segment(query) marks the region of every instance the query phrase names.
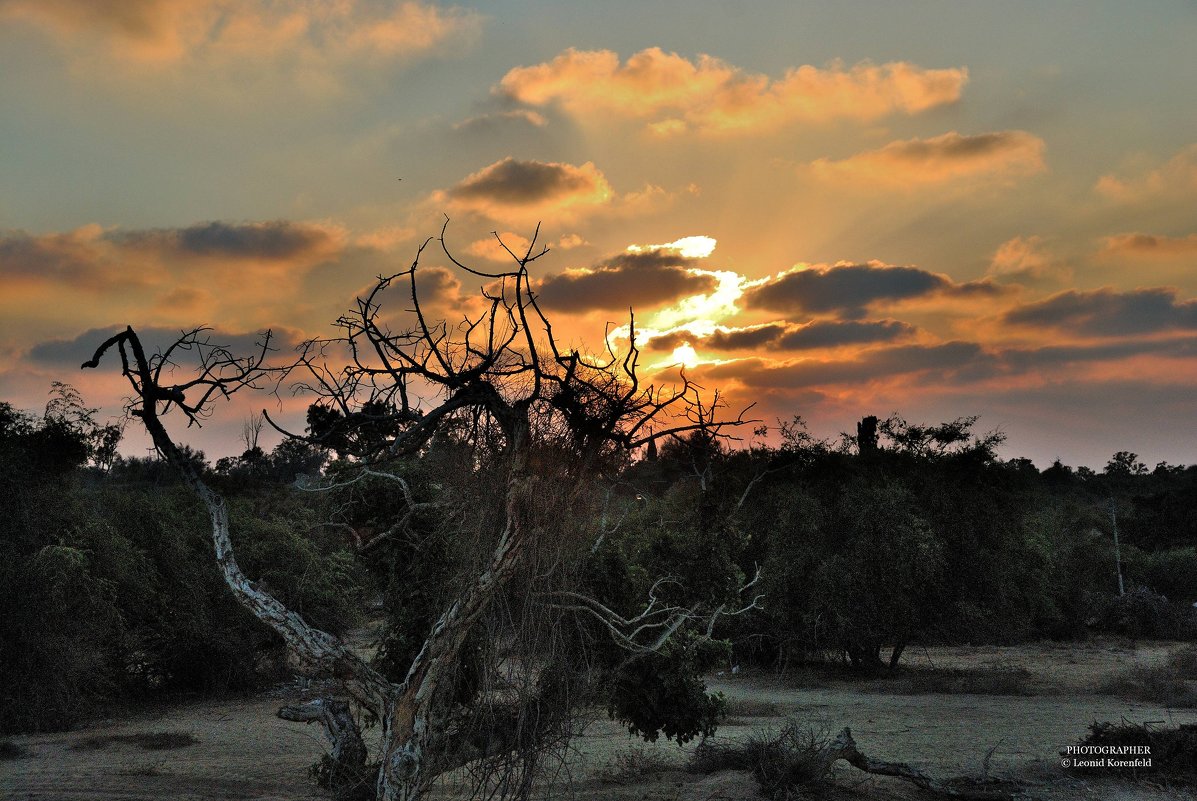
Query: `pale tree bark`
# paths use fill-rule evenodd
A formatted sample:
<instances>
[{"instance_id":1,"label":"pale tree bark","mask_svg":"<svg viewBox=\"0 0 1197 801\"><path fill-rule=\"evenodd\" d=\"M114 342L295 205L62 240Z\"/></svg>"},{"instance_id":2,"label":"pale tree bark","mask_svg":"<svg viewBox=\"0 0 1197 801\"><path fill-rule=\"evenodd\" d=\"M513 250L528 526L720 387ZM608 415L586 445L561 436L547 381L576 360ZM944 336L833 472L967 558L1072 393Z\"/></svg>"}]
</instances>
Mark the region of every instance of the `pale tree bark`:
<instances>
[{"instance_id":1,"label":"pale tree bark","mask_svg":"<svg viewBox=\"0 0 1197 801\"><path fill-rule=\"evenodd\" d=\"M365 779L367 752L359 728L347 702L333 698L319 698L300 704L292 704L280 708L277 714L280 718L288 721L319 724L330 742L331 750L328 761L326 781L330 789L356 785Z\"/></svg>"}]
</instances>

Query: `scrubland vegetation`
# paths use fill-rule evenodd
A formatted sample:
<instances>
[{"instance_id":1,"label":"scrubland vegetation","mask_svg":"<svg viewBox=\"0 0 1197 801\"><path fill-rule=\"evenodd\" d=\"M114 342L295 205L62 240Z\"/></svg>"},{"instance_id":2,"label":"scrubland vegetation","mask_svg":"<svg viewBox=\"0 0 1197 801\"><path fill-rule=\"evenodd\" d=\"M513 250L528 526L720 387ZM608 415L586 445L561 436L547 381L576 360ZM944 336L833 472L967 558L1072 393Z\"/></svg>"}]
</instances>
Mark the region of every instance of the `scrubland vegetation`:
<instances>
[{"instance_id":1,"label":"scrubland vegetation","mask_svg":"<svg viewBox=\"0 0 1197 801\"><path fill-rule=\"evenodd\" d=\"M995 437L973 437L971 419L923 428L892 419L881 423L877 444L815 442L791 423L780 446L730 449L696 436L675 440L622 466L610 481L593 485L614 531L596 547L593 577L608 598L636 604L651 577L668 576L691 591L706 584L732 585L760 569L761 608L718 622L714 639L673 675L652 660L624 677L626 695L610 701L612 713L637 728L639 711L669 695L694 712L677 730L695 734L713 725L718 705L682 676L732 664L794 670L805 663L842 662L845 673L889 670L909 645L1009 643L1038 638L1072 639L1103 631L1135 638L1191 639L1197 583L1197 469L1161 465L1150 472L1121 453L1101 473L995 458ZM6 732L67 728L103 710L150 699L247 689L278 681L288 670L283 641L233 600L213 564L204 511L161 461L102 454L103 440L112 436L67 388L58 388L44 416L0 406L0 451L5 550L2 582L0 717ZM361 621L368 599L380 599L385 616L377 659L383 666L403 666L435 617L455 543L432 536L379 543L366 559L358 546L383 531L405 503L376 479L331 492L297 490L296 478L344 469L335 455L287 441L269 454L255 447L213 466L191 453L208 478L231 498L237 549L245 571L322 629L343 633ZM413 537L436 529L448 475L465 469L448 441L398 467L420 497L433 503L409 523ZM1191 707L1191 652L1166 665L1140 668L1107 688L1134 697ZM941 691L971 679L946 673L920 679L916 670L910 690ZM1116 510L1127 592L1119 597L1110 509Z\"/></svg>"}]
</instances>

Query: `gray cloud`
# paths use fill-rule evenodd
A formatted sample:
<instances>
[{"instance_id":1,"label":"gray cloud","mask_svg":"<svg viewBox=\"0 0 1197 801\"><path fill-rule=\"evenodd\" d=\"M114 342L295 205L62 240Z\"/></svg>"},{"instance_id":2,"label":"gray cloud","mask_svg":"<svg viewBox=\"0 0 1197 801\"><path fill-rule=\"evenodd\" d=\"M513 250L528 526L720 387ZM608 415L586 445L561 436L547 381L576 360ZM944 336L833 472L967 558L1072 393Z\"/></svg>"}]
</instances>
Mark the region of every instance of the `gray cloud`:
<instances>
[{"instance_id":1,"label":"gray cloud","mask_svg":"<svg viewBox=\"0 0 1197 801\"><path fill-rule=\"evenodd\" d=\"M971 160L1009 150L1017 139L1020 132L1001 131L970 135L951 134L927 140L915 139L892 144L886 149L894 158L922 162L939 159Z\"/></svg>"},{"instance_id":2,"label":"gray cloud","mask_svg":"<svg viewBox=\"0 0 1197 801\"><path fill-rule=\"evenodd\" d=\"M916 329L911 325L895 320L873 321L839 321L821 320L802 325L772 323L756 326L718 330L705 337L697 337L684 331L671 333L653 338L647 345L654 350L670 350L686 342L706 349L730 351L764 347L774 350L802 350L835 347L845 345L891 342L914 333Z\"/></svg>"},{"instance_id":3,"label":"gray cloud","mask_svg":"<svg viewBox=\"0 0 1197 801\"><path fill-rule=\"evenodd\" d=\"M140 288L162 279L161 268L169 270L190 258L207 257L235 263L241 261L271 262L285 267L290 263L307 265L334 252L341 245L337 231L319 225L284 221L236 224L220 222L201 223L190 227L135 230L105 230L94 224L73 231L32 235L22 231L0 231L0 275L64 283L74 289L101 290L117 287Z\"/></svg>"},{"instance_id":4,"label":"gray cloud","mask_svg":"<svg viewBox=\"0 0 1197 801\"><path fill-rule=\"evenodd\" d=\"M804 326L792 329L774 343L774 347L781 350L795 350L834 347L843 345L888 342L913 334L916 329L909 324L893 320L883 321L817 321Z\"/></svg>"},{"instance_id":5,"label":"gray cloud","mask_svg":"<svg viewBox=\"0 0 1197 801\"><path fill-rule=\"evenodd\" d=\"M454 124L451 129L462 134L481 135L494 135L512 128L518 128L525 134L528 128L537 129L545 127L548 123L545 117L539 113L524 108L486 113L471 117Z\"/></svg>"},{"instance_id":6,"label":"gray cloud","mask_svg":"<svg viewBox=\"0 0 1197 801\"><path fill-rule=\"evenodd\" d=\"M576 166L568 164L518 160L508 157L471 175L446 191L451 199L468 203L491 203L526 205L566 198L577 195L587 195L609 189L601 174L591 165Z\"/></svg>"},{"instance_id":7,"label":"gray cloud","mask_svg":"<svg viewBox=\"0 0 1197 801\"><path fill-rule=\"evenodd\" d=\"M1112 342L1097 344L1048 346L1037 348L1011 348L1000 353L1002 360L1009 370L1020 373L1039 369L1086 362L1112 361L1147 354L1176 358L1190 358L1197 355L1197 338L1186 337L1161 340L1156 339L1135 341Z\"/></svg>"},{"instance_id":8,"label":"gray cloud","mask_svg":"<svg viewBox=\"0 0 1197 801\"><path fill-rule=\"evenodd\" d=\"M239 259L289 260L308 254L321 252L336 244L330 231L320 226L281 220L236 224L217 221L173 229L158 229L114 233L109 237L115 242L136 247L146 246L187 255L221 257Z\"/></svg>"},{"instance_id":9,"label":"gray cloud","mask_svg":"<svg viewBox=\"0 0 1197 801\"><path fill-rule=\"evenodd\" d=\"M1113 336L1181 329L1197 329L1197 300L1178 301L1175 288L1146 288L1123 292L1108 288L1089 291L1070 290L1056 294L1044 300L1021 305L1005 313L1001 318L1007 324L1058 329L1099 336Z\"/></svg>"},{"instance_id":10,"label":"gray cloud","mask_svg":"<svg viewBox=\"0 0 1197 801\"><path fill-rule=\"evenodd\" d=\"M618 254L589 269L546 276L537 286L538 295L546 308L566 312L577 312L593 310L625 310L630 307L646 307L713 290L717 281L711 276L691 273L687 268L694 260L683 257L668 248Z\"/></svg>"},{"instance_id":11,"label":"gray cloud","mask_svg":"<svg viewBox=\"0 0 1197 801\"><path fill-rule=\"evenodd\" d=\"M958 285L946 276L911 267L870 264L841 264L828 268L816 268L791 271L747 291L744 300L749 307L789 313L808 312L818 313L839 312L851 317L859 317L870 304L884 300L901 300L943 293L961 295L996 294L1003 290L986 280Z\"/></svg>"},{"instance_id":12,"label":"gray cloud","mask_svg":"<svg viewBox=\"0 0 1197 801\"><path fill-rule=\"evenodd\" d=\"M108 338L125 328L122 324L89 329L69 339L48 340L33 347L28 354L29 360L38 364L75 368L92 357L97 347ZM261 333L237 333L218 330L205 331L204 337L211 343L225 347L236 356L249 356L260 350ZM151 326L142 328L134 327L148 355L160 352L178 339L181 333L179 329ZM283 354L289 353L304 339L298 332L287 329L273 329L271 347ZM187 362L185 352L177 361Z\"/></svg>"},{"instance_id":13,"label":"gray cloud","mask_svg":"<svg viewBox=\"0 0 1197 801\"><path fill-rule=\"evenodd\" d=\"M784 325L775 323L762 326L727 330L718 330L709 336L701 339L701 343L704 347L719 350L734 350L756 348L776 341L778 337L785 333L786 329Z\"/></svg>"}]
</instances>

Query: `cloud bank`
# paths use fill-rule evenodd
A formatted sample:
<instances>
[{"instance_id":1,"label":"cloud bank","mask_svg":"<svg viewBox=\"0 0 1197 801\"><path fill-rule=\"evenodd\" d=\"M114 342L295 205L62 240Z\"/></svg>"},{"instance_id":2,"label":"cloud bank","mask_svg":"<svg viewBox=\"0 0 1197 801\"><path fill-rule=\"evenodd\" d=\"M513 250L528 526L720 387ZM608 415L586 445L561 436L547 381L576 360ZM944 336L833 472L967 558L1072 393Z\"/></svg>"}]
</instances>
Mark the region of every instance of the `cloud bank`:
<instances>
[{"instance_id":1,"label":"cloud bank","mask_svg":"<svg viewBox=\"0 0 1197 801\"><path fill-rule=\"evenodd\" d=\"M966 68L926 69L903 61L877 65L865 61L848 68L837 61L823 68L807 65L789 69L778 79L747 71L705 54L694 60L654 47L638 52L621 63L618 53L608 50L566 50L548 62L510 69L493 91L518 102L534 106L557 105L576 116L612 114L646 120L650 131L659 135L674 135L691 131L712 134L760 133L799 123L826 122L839 119L869 121L893 114L914 114L958 100L969 77Z\"/></svg>"}]
</instances>

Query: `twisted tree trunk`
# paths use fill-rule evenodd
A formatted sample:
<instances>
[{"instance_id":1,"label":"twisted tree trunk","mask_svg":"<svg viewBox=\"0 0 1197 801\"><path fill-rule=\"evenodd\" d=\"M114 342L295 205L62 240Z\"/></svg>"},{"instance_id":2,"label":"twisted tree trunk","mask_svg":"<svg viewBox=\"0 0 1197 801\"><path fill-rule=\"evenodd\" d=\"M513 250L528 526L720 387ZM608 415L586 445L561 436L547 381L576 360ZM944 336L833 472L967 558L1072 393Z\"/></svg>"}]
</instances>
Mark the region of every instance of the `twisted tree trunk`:
<instances>
[{"instance_id":1,"label":"twisted tree trunk","mask_svg":"<svg viewBox=\"0 0 1197 801\"><path fill-rule=\"evenodd\" d=\"M319 698L305 703L285 706L278 711L278 717L290 721L320 724L332 747L325 775L322 782L330 789L358 785L365 777L367 750L347 702L333 698Z\"/></svg>"},{"instance_id":2,"label":"twisted tree trunk","mask_svg":"<svg viewBox=\"0 0 1197 801\"><path fill-rule=\"evenodd\" d=\"M496 593L507 584L524 554L529 535L524 510L528 502L530 480L525 473L526 455L522 453L523 439L518 436L512 470L509 476L505 509L505 527L486 568L440 616L412 664L398 696L390 706L384 721L383 757L378 780L377 796L380 801L416 801L437 775L454 766L445 761L461 750L442 740L444 733L437 728L442 685L451 677L462 648L474 625L490 604Z\"/></svg>"}]
</instances>

